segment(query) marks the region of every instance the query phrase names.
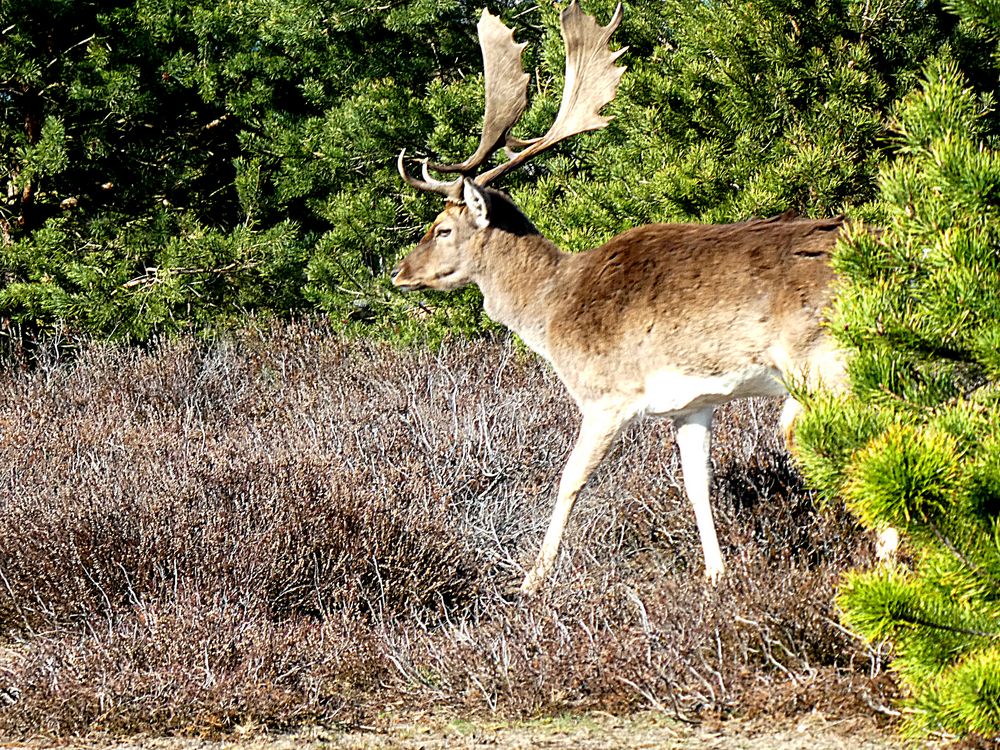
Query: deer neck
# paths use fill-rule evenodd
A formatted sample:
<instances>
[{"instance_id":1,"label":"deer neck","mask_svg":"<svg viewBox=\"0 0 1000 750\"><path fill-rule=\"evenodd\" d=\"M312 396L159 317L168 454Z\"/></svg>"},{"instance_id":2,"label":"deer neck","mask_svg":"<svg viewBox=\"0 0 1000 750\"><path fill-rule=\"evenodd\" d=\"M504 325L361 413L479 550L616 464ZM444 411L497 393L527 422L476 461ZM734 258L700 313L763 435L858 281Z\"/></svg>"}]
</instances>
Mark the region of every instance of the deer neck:
<instances>
[{"instance_id":1,"label":"deer neck","mask_svg":"<svg viewBox=\"0 0 1000 750\"><path fill-rule=\"evenodd\" d=\"M494 229L484 231L480 257L481 261L474 280L484 296L484 309L491 318L518 334L530 348L547 359L546 331L549 307L547 300L550 290L558 286L565 255L550 241L539 234L517 235Z\"/></svg>"}]
</instances>

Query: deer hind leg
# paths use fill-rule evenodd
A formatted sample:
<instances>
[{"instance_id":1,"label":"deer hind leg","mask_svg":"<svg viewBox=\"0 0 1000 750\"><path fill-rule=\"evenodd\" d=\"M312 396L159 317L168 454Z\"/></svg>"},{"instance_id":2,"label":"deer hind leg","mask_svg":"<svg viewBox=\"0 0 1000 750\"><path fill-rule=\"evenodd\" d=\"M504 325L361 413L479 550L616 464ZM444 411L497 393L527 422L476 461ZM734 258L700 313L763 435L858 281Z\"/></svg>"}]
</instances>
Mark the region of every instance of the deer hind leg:
<instances>
[{"instance_id":1,"label":"deer hind leg","mask_svg":"<svg viewBox=\"0 0 1000 750\"><path fill-rule=\"evenodd\" d=\"M896 559L898 549L900 542L899 532L894 527L886 527L877 533L875 545L875 551L876 557L879 561L888 563Z\"/></svg>"},{"instance_id":2,"label":"deer hind leg","mask_svg":"<svg viewBox=\"0 0 1000 750\"><path fill-rule=\"evenodd\" d=\"M717 538L710 502L712 471L710 453L713 409L709 408L675 419L677 441L680 453L685 489L694 510L704 555L706 579L714 585L724 573L724 563Z\"/></svg>"},{"instance_id":3,"label":"deer hind leg","mask_svg":"<svg viewBox=\"0 0 1000 750\"><path fill-rule=\"evenodd\" d=\"M596 411L584 414L577 441L564 468L560 481L557 499L550 523L534 566L527 574L520 588L522 594L533 595L539 591L554 567L561 539L577 496L593 471L604 457L615 438L628 420L619 412Z\"/></svg>"},{"instance_id":4,"label":"deer hind leg","mask_svg":"<svg viewBox=\"0 0 1000 750\"><path fill-rule=\"evenodd\" d=\"M887 527L877 531L875 546L876 559L883 562L890 562L894 560L900 543L899 531L892 527ZM794 426L795 419L803 412L803 407L793 398L789 397L784 403L780 417L780 424L786 447L793 454ZM844 377L834 380L834 385L843 387Z\"/></svg>"},{"instance_id":5,"label":"deer hind leg","mask_svg":"<svg viewBox=\"0 0 1000 750\"><path fill-rule=\"evenodd\" d=\"M784 403L779 418L779 422L786 449L790 452L793 452L794 440L795 420L802 411L802 407L800 403L792 397L788 397Z\"/></svg>"}]
</instances>

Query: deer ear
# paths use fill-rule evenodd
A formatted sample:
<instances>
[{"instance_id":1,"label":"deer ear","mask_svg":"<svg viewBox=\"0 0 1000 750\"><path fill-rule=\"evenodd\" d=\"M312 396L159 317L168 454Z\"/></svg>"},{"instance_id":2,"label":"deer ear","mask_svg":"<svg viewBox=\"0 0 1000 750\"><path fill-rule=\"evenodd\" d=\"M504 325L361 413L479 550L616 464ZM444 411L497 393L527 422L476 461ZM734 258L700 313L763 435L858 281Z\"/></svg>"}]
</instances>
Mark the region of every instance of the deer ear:
<instances>
[{"instance_id":1,"label":"deer ear","mask_svg":"<svg viewBox=\"0 0 1000 750\"><path fill-rule=\"evenodd\" d=\"M490 223L489 215L490 201L488 196L484 189L479 186L473 180L467 179L463 179L463 196L464 202L474 219L476 226L481 229L486 228Z\"/></svg>"}]
</instances>

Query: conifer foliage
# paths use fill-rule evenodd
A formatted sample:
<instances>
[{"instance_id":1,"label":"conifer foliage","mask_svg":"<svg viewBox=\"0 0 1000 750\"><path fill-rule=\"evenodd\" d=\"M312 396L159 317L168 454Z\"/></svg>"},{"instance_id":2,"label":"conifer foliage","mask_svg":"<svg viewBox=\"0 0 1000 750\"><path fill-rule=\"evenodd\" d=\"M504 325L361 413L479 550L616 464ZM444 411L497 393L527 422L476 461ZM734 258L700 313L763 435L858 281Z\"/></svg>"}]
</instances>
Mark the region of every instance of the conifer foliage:
<instances>
[{"instance_id":1,"label":"conifer foliage","mask_svg":"<svg viewBox=\"0 0 1000 750\"><path fill-rule=\"evenodd\" d=\"M880 234L861 229L839 251L837 265L843 279L831 326L851 353L851 397L819 397L803 423L798 442L805 471L827 496L842 496L862 522L874 529L896 527L905 539L899 559L867 572L854 572L843 581L839 598L845 623L874 641L888 640L895 650L894 667L910 691L907 727L917 734L938 731L1000 740L1000 353L1000 156L991 145L992 100L974 94L951 60L934 61L920 90L905 99L897 125L899 158L883 172L881 187L888 221Z\"/></svg>"},{"instance_id":2,"label":"conifer foliage","mask_svg":"<svg viewBox=\"0 0 1000 750\"><path fill-rule=\"evenodd\" d=\"M142 340L157 332L223 324L251 313L282 315L310 309L325 310L338 325L398 337L416 331L477 331L486 326L476 292L404 298L391 292L385 274L440 208L435 198L413 195L399 180L392 161L401 148L446 162L461 159L473 150L482 113L482 85L475 23L483 4L449 0L408 0L387 5L350 0L119 0L107 4L59 0L0 0L0 285L0 324ZM498 187L510 190L540 228L565 249L591 247L624 229L662 219L733 221L795 208L808 214L855 213L874 196L876 171L891 153L883 139L888 111L913 85L926 58L945 44L962 53L972 32L955 26L941 7L916 0L828 3L776 0L735 3L694 0L633 0L614 44L629 46L626 75L607 131L578 138ZM534 76L531 104L519 135L533 136L547 129L559 105L563 61L557 7L500 0L488 3L529 45L523 62ZM607 20L615 0L585 0L585 11Z\"/></svg>"},{"instance_id":3,"label":"conifer foliage","mask_svg":"<svg viewBox=\"0 0 1000 750\"><path fill-rule=\"evenodd\" d=\"M365 316L385 264L409 238L402 234L398 182L391 170L391 158L401 145L425 139L434 122L423 103L431 83L477 54L467 27L469 13L453 0L406 2L374 9L352 0L237 0L233 2L132 0L98 3L57 0L0 0L0 164L7 199L0 201L0 319L29 328L54 328L141 340L155 332L214 325L253 312L281 314L324 306L346 323Z\"/></svg>"}]
</instances>

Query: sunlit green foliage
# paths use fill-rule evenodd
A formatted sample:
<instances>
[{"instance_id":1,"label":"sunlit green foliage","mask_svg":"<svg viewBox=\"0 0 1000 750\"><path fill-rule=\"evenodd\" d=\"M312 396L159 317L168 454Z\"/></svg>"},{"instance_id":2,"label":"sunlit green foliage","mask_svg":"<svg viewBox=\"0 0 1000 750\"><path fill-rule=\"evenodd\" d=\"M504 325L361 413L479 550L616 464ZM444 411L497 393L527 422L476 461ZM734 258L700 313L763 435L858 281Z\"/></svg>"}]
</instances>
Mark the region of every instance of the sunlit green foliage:
<instances>
[{"instance_id":1,"label":"sunlit green foliage","mask_svg":"<svg viewBox=\"0 0 1000 750\"><path fill-rule=\"evenodd\" d=\"M480 65L474 26L481 7L452 0L416 0L393 6L372 6L353 0L264 0L80 3L51 0L0 0L0 150L8 198L0 206L0 318L28 329L51 328L142 340L154 332L224 324L248 313L286 315L317 307L346 329L398 337L479 331L485 324L476 294L401 297L388 286L385 274L439 209L439 200L403 188L392 163L400 148L446 160L463 158L474 148L482 113ZM734 220L796 208L806 213L872 215L876 171L893 153L884 135L893 104L912 89L926 58L946 46L976 77L989 59L979 39L983 22L958 25L947 11L915 0L815 4L789 0L746 3L644 0L628 3L615 43L630 46L625 76L608 130L575 139L504 182L539 227L568 250L589 247L626 228L658 220ZM530 109L517 131L526 137L545 131L559 105L563 58L556 7L504 2L491 6L529 43L525 68L535 74ZM613 0L595 0L584 8L605 22ZM1000 329L979 339L984 352Z\"/></svg>"},{"instance_id":2,"label":"sunlit green foliage","mask_svg":"<svg viewBox=\"0 0 1000 750\"><path fill-rule=\"evenodd\" d=\"M284 315L321 305L346 324L375 315L384 321L403 309L384 289L383 272L428 215L422 203L416 217L404 204L389 162L399 147L425 141L434 123L423 101L429 89L453 79L476 53L467 11L454 2L414 2L386 12L353 2L136 2L89 4L36 0L4 0L0 5L4 28L0 54L0 151L14 156L3 161L9 200L0 207L0 317L31 329L53 327L142 340L155 331L216 325L254 311Z\"/></svg>"},{"instance_id":3,"label":"sunlit green foliage","mask_svg":"<svg viewBox=\"0 0 1000 750\"><path fill-rule=\"evenodd\" d=\"M803 422L798 441L803 468L825 497L843 496L858 518L871 529L897 528L905 539L902 559L845 578L838 600L846 623L873 641L890 640L895 652L893 666L909 690L908 728L917 735L936 731L1000 739L1000 439L1000 389L997 382L997 322L1000 318L1000 160L991 144L994 121L991 98L974 93L953 62L944 58L929 65L923 86L904 100L895 129L898 158L882 171L882 188L886 225L880 234L861 230L838 250L837 265L843 280L830 325L850 353L851 396L818 395Z\"/></svg>"}]
</instances>

